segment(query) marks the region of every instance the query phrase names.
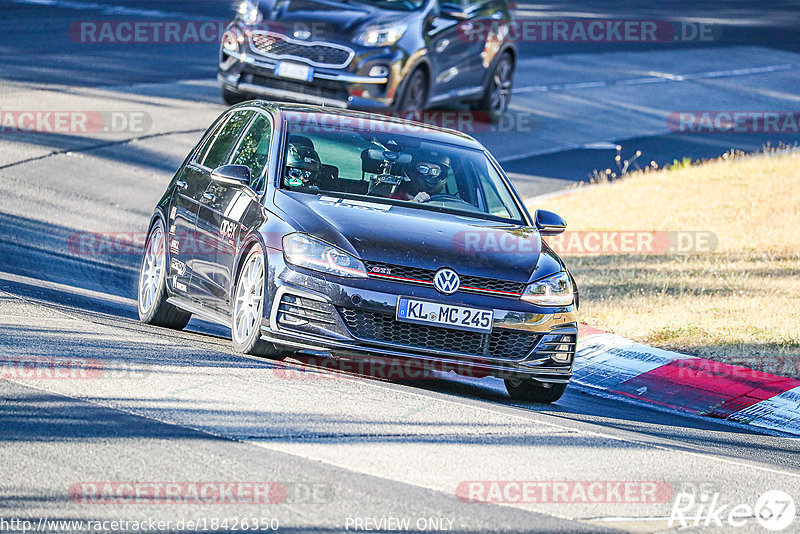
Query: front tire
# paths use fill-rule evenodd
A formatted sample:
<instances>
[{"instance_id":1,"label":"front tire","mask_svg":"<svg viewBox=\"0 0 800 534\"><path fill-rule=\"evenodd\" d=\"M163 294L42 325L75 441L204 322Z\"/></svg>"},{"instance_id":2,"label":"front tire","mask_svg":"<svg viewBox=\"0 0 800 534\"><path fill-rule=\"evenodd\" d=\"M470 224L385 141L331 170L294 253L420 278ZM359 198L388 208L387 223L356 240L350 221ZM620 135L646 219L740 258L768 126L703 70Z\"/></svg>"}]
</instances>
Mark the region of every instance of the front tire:
<instances>
[{"instance_id":1,"label":"front tire","mask_svg":"<svg viewBox=\"0 0 800 534\"><path fill-rule=\"evenodd\" d=\"M512 399L519 401L542 403L553 403L560 399L566 390L567 384L540 383L532 379L505 379L506 388Z\"/></svg>"},{"instance_id":2,"label":"front tire","mask_svg":"<svg viewBox=\"0 0 800 534\"><path fill-rule=\"evenodd\" d=\"M418 68L413 71L408 79L397 107L397 111L403 113L423 111L427 105L429 85L426 72L422 68Z\"/></svg>"},{"instance_id":3,"label":"front tire","mask_svg":"<svg viewBox=\"0 0 800 534\"><path fill-rule=\"evenodd\" d=\"M167 268L164 224L159 217L148 236L141 267L138 288L138 311L140 320L145 323L180 330L184 328L191 318L191 314L180 309L167 302L166 277Z\"/></svg>"},{"instance_id":4,"label":"front tire","mask_svg":"<svg viewBox=\"0 0 800 534\"><path fill-rule=\"evenodd\" d=\"M240 353L266 357L271 359L280 360L284 359L288 353L277 348L273 344L261 339L261 326L263 317L265 294L265 275L266 269L264 252L261 246L256 243L249 251L241 266L238 276L235 290L231 321L231 330L234 349Z\"/></svg>"},{"instance_id":5,"label":"front tire","mask_svg":"<svg viewBox=\"0 0 800 534\"><path fill-rule=\"evenodd\" d=\"M222 99L226 105L231 106L248 100L247 95L229 89L223 86L221 90Z\"/></svg>"}]
</instances>

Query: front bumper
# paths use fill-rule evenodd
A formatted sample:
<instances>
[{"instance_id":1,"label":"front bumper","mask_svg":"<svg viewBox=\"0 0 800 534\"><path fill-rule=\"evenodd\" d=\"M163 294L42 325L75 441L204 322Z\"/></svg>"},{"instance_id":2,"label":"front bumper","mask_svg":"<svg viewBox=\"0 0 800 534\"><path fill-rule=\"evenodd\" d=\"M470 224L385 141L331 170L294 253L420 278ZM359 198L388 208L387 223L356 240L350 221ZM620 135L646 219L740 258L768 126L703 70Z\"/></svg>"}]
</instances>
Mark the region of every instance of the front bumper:
<instances>
[{"instance_id":1,"label":"front bumper","mask_svg":"<svg viewBox=\"0 0 800 534\"><path fill-rule=\"evenodd\" d=\"M232 91L276 100L300 102L334 107L371 110L387 110L391 108L399 83L403 66L407 58L401 50L392 48L363 50L357 51L346 66L339 68L313 66L313 79L308 82L280 77L275 74L276 65L281 60L260 54L246 47L246 40L239 52L221 50L219 68L217 78L222 87ZM388 73L384 76L369 76L370 69L377 66L385 67Z\"/></svg>"},{"instance_id":2,"label":"front bumper","mask_svg":"<svg viewBox=\"0 0 800 534\"><path fill-rule=\"evenodd\" d=\"M573 306L543 313L518 310L526 304L513 299L461 294L445 297L430 288L370 279L344 279L313 274L283 266L281 254L269 259L271 265L281 264L282 269L268 290L272 297L262 328L262 339L301 351L322 352L345 358L374 358L422 361L471 376L491 375L502 378L531 378L541 382L567 383L571 376L577 337L577 316ZM493 309L495 316L492 334L482 334L398 322L394 320L399 295ZM555 361L554 354L563 358L566 352L568 361ZM362 316L360 323L353 318Z\"/></svg>"}]
</instances>

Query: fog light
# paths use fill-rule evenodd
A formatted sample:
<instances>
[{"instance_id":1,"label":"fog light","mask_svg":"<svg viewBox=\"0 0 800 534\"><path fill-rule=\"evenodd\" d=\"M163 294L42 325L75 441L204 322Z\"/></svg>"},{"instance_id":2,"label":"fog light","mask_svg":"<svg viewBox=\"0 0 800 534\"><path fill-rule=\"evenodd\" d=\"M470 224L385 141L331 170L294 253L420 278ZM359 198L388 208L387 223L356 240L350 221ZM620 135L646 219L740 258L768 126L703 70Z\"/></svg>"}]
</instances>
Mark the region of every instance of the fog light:
<instances>
[{"instance_id":1,"label":"fog light","mask_svg":"<svg viewBox=\"0 0 800 534\"><path fill-rule=\"evenodd\" d=\"M232 32L226 32L223 36L222 41L222 45L225 50L232 52L237 52L239 48L239 42L236 37Z\"/></svg>"},{"instance_id":2,"label":"fog light","mask_svg":"<svg viewBox=\"0 0 800 534\"><path fill-rule=\"evenodd\" d=\"M307 320L284 313L279 314L279 322L288 326L298 326L308 324Z\"/></svg>"},{"instance_id":3,"label":"fog light","mask_svg":"<svg viewBox=\"0 0 800 534\"><path fill-rule=\"evenodd\" d=\"M567 352L559 352L550 356L552 360L558 363L569 363L571 360L571 353ZM564 349L559 348L560 351Z\"/></svg>"},{"instance_id":4,"label":"fog light","mask_svg":"<svg viewBox=\"0 0 800 534\"><path fill-rule=\"evenodd\" d=\"M368 74L371 77L384 77L388 76L389 72L388 67L384 66L373 66L370 70Z\"/></svg>"}]
</instances>

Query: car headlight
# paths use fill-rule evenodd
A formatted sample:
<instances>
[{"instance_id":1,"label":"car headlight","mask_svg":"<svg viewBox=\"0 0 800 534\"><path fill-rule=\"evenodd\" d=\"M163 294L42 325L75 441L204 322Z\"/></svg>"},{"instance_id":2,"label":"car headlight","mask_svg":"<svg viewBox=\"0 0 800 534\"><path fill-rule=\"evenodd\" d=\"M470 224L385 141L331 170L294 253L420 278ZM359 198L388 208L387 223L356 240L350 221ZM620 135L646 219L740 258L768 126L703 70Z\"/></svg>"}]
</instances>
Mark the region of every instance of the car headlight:
<instances>
[{"instance_id":1,"label":"car headlight","mask_svg":"<svg viewBox=\"0 0 800 534\"><path fill-rule=\"evenodd\" d=\"M397 42L403 35L407 29L407 24L402 23L387 27L370 29L360 34L355 38L355 42L365 46L382 46L391 45Z\"/></svg>"},{"instance_id":2,"label":"car headlight","mask_svg":"<svg viewBox=\"0 0 800 534\"><path fill-rule=\"evenodd\" d=\"M313 270L345 277L359 277L364 278L368 276L364 264L355 256L315 238L301 233L294 233L283 237L283 245L284 257L287 263Z\"/></svg>"},{"instance_id":3,"label":"car headlight","mask_svg":"<svg viewBox=\"0 0 800 534\"><path fill-rule=\"evenodd\" d=\"M250 0L243 0L239 5L237 12L240 18L243 22L250 23L260 22L263 17L262 16L257 4L253 4Z\"/></svg>"},{"instance_id":4,"label":"car headlight","mask_svg":"<svg viewBox=\"0 0 800 534\"><path fill-rule=\"evenodd\" d=\"M537 281L530 283L522 294L521 299L538 305L565 306L573 303L573 287L569 275L565 270Z\"/></svg>"}]
</instances>

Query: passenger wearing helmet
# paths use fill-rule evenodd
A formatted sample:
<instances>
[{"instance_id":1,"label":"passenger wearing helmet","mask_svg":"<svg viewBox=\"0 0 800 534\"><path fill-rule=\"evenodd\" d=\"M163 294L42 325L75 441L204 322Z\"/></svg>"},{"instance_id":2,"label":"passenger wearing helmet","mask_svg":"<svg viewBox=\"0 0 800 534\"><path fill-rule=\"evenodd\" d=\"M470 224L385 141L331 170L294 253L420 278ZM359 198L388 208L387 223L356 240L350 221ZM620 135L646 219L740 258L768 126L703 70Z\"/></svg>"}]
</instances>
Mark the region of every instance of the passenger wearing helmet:
<instances>
[{"instance_id":1,"label":"passenger wearing helmet","mask_svg":"<svg viewBox=\"0 0 800 534\"><path fill-rule=\"evenodd\" d=\"M287 153L287 158L285 170L284 185L292 187L298 187L319 188L318 180L321 167L321 162L319 156L312 146L296 143L289 143Z\"/></svg>"},{"instance_id":2,"label":"passenger wearing helmet","mask_svg":"<svg viewBox=\"0 0 800 534\"><path fill-rule=\"evenodd\" d=\"M392 198L414 202L426 202L434 195L439 194L443 191L447 180L451 160L448 156L435 153L427 153L415 158L409 166L406 173L411 180L403 183L391 197Z\"/></svg>"}]
</instances>

